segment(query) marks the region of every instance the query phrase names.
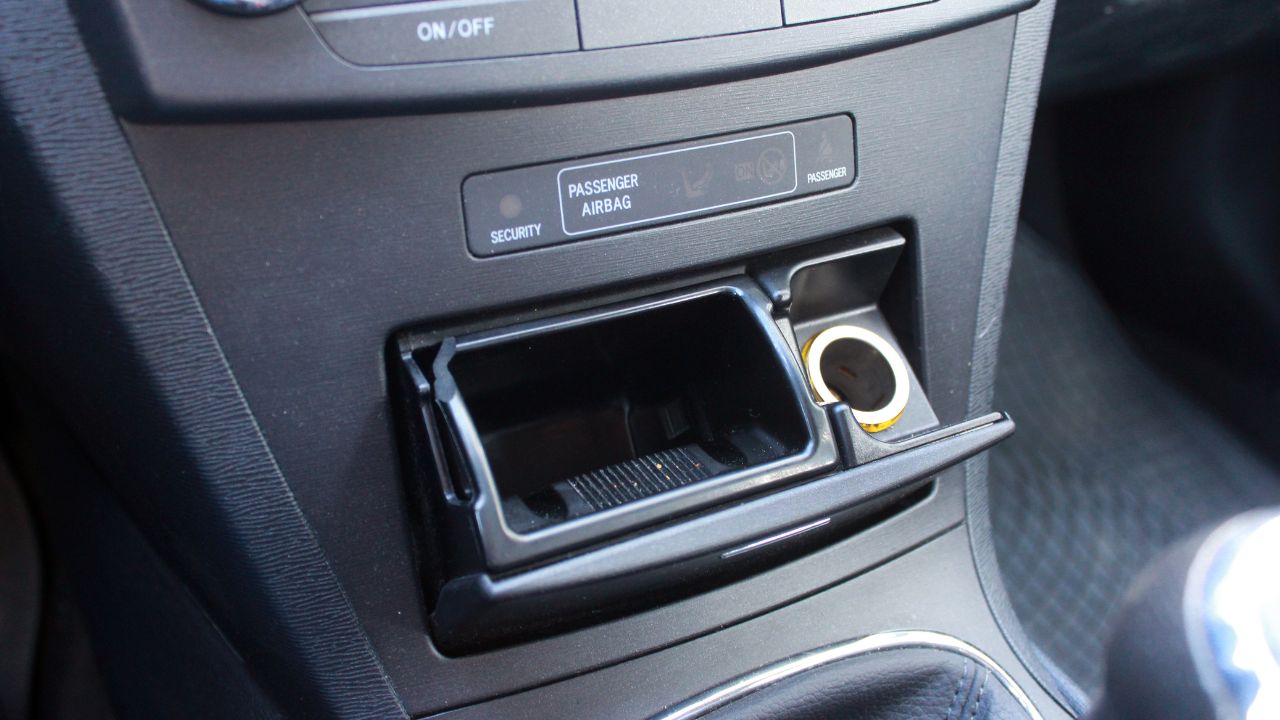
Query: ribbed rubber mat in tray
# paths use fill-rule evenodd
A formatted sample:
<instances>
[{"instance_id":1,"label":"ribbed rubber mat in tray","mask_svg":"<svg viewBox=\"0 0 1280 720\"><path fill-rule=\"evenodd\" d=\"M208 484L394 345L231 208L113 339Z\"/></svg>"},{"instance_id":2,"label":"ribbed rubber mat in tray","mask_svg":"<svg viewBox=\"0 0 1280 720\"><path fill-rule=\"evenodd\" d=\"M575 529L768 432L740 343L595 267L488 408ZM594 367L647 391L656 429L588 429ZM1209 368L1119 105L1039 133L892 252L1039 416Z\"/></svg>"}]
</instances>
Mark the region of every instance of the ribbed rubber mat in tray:
<instances>
[{"instance_id":1,"label":"ribbed rubber mat in tray","mask_svg":"<svg viewBox=\"0 0 1280 720\"><path fill-rule=\"evenodd\" d=\"M723 472L727 468L711 457L697 445L690 444L614 464L572 477L566 482L576 494L596 511L604 510L685 486Z\"/></svg>"}]
</instances>

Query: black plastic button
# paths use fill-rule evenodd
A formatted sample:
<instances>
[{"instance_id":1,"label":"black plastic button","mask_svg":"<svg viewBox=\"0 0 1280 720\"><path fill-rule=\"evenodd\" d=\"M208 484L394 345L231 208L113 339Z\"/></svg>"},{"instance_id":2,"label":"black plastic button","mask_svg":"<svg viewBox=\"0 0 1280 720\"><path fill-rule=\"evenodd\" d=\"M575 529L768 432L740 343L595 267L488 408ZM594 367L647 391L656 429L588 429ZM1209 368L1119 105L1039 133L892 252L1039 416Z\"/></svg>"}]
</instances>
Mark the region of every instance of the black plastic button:
<instances>
[{"instance_id":1,"label":"black plastic button","mask_svg":"<svg viewBox=\"0 0 1280 720\"><path fill-rule=\"evenodd\" d=\"M500 57L579 50L574 0L500 0L496 2L423 2L377 6L311 14L311 18L323 38L339 56L358 65L388 65Z\"/></svg>"},{"instance_id":2,"label":"black plastic button","mask_svg":"<svg viewBox=\"0 0 1280 720\"><path fill-rule=\"evenodd\" d=\"M783 0L783 11L787 25L827 20L928 3L937 0Z\"/></svg>"},{"instance_id":3,"label":"black plastic button","mask_svg":"<svg viewBox=\"0 0 1280 720\"><path fill-rule=\"evenodd\" d=\"M782 15L778 0L700 0L696 2L685 0L647 0L640 2L613 0L577 0L584 49L593 49L652 43L738 33L782 27Z\"/></svg>"}]
</instances>

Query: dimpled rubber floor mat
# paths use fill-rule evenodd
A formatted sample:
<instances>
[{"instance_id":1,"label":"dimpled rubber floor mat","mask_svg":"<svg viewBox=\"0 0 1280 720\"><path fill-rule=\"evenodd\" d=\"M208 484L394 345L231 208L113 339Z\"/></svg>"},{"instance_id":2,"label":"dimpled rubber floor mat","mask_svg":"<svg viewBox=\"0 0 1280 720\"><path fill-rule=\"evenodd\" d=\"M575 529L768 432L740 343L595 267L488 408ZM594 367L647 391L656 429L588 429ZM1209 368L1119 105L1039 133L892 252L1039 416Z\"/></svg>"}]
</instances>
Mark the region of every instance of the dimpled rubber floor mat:
<instances>
[{"instance_id":1,"label":"dimpled rubber floor mat","mask_svg":"<svg viewBox=\"0 0 1280 720\"><path fill-rule=\"evenodd\" d=\"M1077 266L1026 227L1020 230L1012 269L1000 354L994 407L1008 411L1017 423L1016 435L992 451L990 470L992 520L997 556L1011 601L1031 639L1092 698L1100 687L1107 624L1137 572L1168 545L1211 523L1252 507L1280 502L1280 478L1232 436L1229 425L1199 407L1145 363Z\"/></svg>"}]
</instances>

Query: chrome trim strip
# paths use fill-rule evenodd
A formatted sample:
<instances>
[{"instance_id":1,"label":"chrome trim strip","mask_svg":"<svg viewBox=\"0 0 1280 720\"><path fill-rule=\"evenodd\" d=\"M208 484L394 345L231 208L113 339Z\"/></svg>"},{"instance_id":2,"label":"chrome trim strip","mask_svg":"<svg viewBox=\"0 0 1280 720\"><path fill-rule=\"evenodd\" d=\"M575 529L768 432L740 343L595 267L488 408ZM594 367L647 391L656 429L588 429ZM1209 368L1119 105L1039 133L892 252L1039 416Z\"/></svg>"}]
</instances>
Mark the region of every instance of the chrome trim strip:
<instances>
[{"instance_id":1,"label":"chrome trim strip","mask_svg":"<svg viewBox=\"0 0 1280 720\"><path fill-rule=\"evenodd\" d=\"M912 630L880 633L852 641L848 641L790 658L754 671L688 700L655 716L653 720L687 720L700 717L713 710L757 690L809 670L852 657L890 649L929 648L947 650L963 655L990 670L1033 720L1044 720L1026 694L1007 672L990 657L975 647L955 637L937 632Z\"/></svg>"},{"instance_id":2,"label":"chrome trim strip","mask_svg":"<svg viewBox=\"0 0 1280 720\"><path fill-rule=\"evenodd\" d=\"M752 542L735 548L722 553L721 559L728 559L770 544L793 537L829 524L832 520L829 516Z\"/></svg>"}]
</instances>

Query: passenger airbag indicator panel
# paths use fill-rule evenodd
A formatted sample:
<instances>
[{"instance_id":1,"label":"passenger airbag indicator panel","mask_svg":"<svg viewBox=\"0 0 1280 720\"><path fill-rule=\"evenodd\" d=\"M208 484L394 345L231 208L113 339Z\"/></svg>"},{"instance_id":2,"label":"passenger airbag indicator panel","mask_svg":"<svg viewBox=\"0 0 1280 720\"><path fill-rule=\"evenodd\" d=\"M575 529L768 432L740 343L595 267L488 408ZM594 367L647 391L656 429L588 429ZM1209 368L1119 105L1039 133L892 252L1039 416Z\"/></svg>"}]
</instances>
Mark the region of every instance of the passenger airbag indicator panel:
<instances>
[{"instance_id":1,"label":"passenger airbag indicator panel","mask_svg":"<svg viewBox=\"0 0 1280 720\"><path fill-rule=\"evenodd\" d=\"M801 123L593 158L471 176L462 184L468 246L476 256L492 256L738 209L849 186L856 176L853 120L842 115Z\"/></svg>"}]
</instances>

